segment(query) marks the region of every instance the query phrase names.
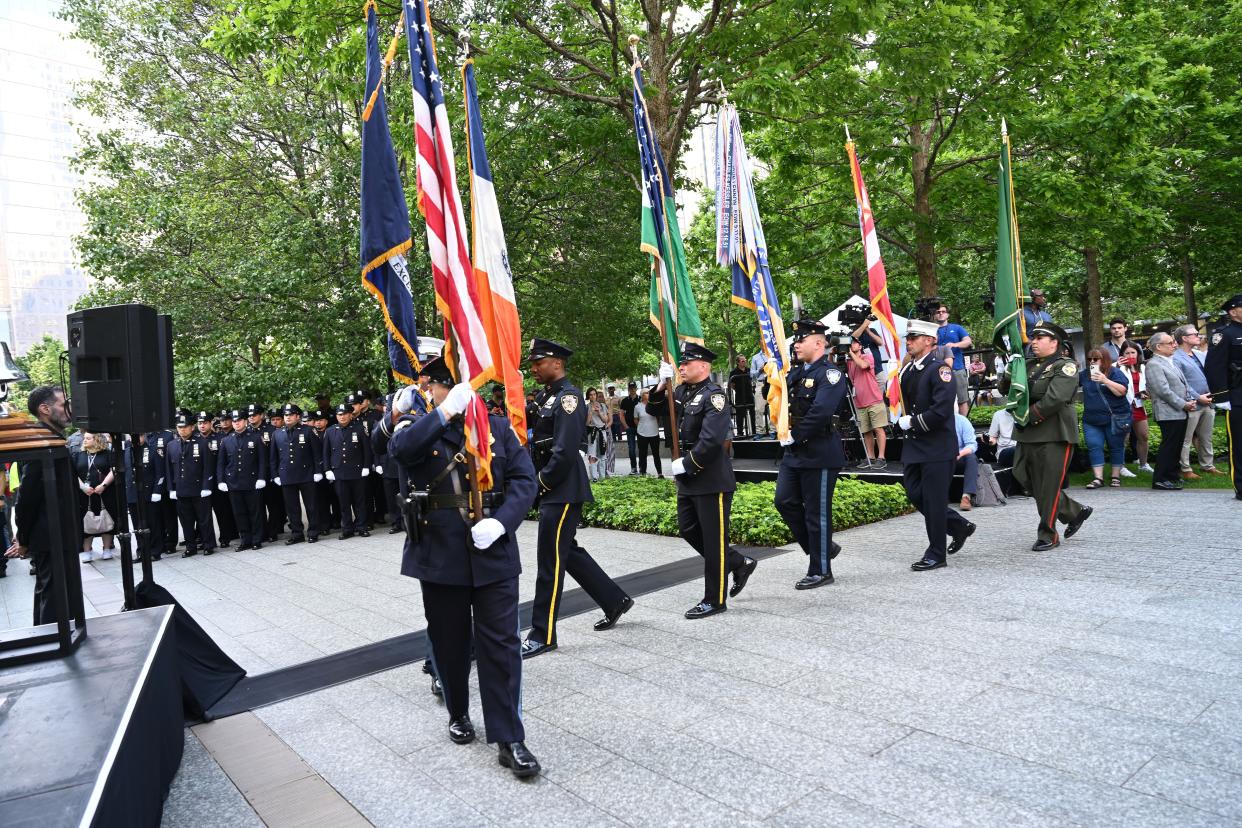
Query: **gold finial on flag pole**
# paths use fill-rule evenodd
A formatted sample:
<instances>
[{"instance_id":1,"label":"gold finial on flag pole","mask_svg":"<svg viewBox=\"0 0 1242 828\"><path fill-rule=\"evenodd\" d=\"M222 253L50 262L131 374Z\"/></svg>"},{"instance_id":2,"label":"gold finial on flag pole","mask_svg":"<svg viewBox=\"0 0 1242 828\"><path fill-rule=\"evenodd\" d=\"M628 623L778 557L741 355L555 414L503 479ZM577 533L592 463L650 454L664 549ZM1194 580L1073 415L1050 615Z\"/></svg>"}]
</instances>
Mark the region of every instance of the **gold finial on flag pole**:
<instances>
[{"instance_id":1,"label":"gold finial on flag pole","mask_svg":"<svg viewBox=\"0 0 1242 828\"><path fill-rule=\"evenodd\" d=\"M847 142L852 142L852 140L849 129L848 124L849 123L845 123L844 126L845 133L847 138Z\"/></svg>"}]
</instances>

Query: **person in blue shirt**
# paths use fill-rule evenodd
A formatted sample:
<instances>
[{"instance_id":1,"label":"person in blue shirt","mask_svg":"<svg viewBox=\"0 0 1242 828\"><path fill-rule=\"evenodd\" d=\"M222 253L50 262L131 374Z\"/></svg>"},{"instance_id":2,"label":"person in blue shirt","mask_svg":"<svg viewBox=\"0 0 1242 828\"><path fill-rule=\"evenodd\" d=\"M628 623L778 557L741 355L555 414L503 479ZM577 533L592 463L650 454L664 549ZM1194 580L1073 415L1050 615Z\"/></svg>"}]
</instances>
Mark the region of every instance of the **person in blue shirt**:
<instances>
[{"instance_id":1,"label":"person in blue shirt","mask_svg":"<svg viewBox=\"0 0 1242 828\"><path fill-rule=\"evenodd\" d=\"M952 365L954 385L958 412L963 415L969 412L968 395L968 376L963 351L972 347L973 342L965 328L958 324L949 322L949 309L942 303L935 313L935 321L938 326L937 339L938 345L948 349L952 356Z\"/></svg>"},{"instance_id":2,"label":"person in blue shirt","mask_svg":"<svg viewBox=\"0 0 1242 828\"><path fill-rule=\"evenodd\" d=\"M1093 489L1102 486L1105 448L1108 448L1112 475L1111 487L1120 487L1120 474L1124 461L1125 443L1128 435L1131 415L1130 404L1126 395L1129 382L1121 370L1114 366L1107 350L1099 348L1090 351L1087 356L1089 371L1079 373L1084 406L1082 425L1094 478L1085 488ZM1126 425L1124 430L1117 427L1120 422Z\"/></svg>"},{"instance_id":3,"label":"person in blue shirt","mask_svg":"<svg viewBox=\"0 0 1242 828\"><path fill-rule=\"evenodd\" d=\"M963 491L959 506L962 511L970 511L973 507L973 499L977 492L978 470L977 438L973 424L965 415L959 413L954 415L958 449L955 472L959 470L963 475Z\"/></svg>"}]
</instances>

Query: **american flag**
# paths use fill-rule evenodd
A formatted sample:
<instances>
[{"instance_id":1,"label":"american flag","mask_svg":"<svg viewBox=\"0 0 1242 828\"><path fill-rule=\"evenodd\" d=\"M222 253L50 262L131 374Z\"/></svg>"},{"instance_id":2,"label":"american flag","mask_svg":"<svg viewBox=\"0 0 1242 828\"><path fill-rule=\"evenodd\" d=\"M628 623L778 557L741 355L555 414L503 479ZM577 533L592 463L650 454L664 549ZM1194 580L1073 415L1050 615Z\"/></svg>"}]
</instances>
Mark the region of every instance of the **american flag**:
<instances>
[{"instance_id":1,"label":"american flag","mask_svg":"<svg viewBox=\"0 0 1242 828\"><path fill-rule=\"evenodd\" d=\"M441 77L437 67L430 16L424 0L406 0L404 14L411 69L417 153L417 195L419 212L424 216L437 305L444 319L446 358L458 378L478 388L495 375L468 248L464 213L457 187L454 156ZM467 449L480 461L479 482L482 489L490 488L490 442L486 406L477 394L466 414Z\"/></svg>"}]
</instances>

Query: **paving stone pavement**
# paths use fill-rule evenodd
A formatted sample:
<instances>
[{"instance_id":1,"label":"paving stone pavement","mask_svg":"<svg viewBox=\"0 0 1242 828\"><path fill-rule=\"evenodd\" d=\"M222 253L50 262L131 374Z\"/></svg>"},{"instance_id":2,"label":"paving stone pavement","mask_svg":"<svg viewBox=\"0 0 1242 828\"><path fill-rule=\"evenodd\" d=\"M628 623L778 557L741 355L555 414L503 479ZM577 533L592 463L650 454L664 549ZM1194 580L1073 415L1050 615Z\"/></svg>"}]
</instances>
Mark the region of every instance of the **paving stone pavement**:
<instances>
[{"instance_id":1,"label":"paving stone pavement","mask_svg":"<svg viewBox=\"0 0 1242 828\"><path fill-rule=\"evenodd\" d=\"M919 574L907 568L923 548L921 519L916 515L837 533L845 551L835 563L836 585L808 592L792 590L806 563L797 550L766 560L726 614L695 623L680 615L701 596L701 583L682 584L645 596L613 631L594 633L592 613L562 621L560 650L526 663L522 693L529 744L546 766L542 776L526 784L510 777L486 745L455 746L445 736L446 715L416 664L257 710L256 714L375 825L826 825L869 826L1044 825L1190 826L1242 824L1242 506L1222 492L1101 491L1073 493L1097 510L1080 534L1049 554L1029 552L1037 517L1029 499L970 514L980 529L947 569ZM397 540L378 534L372 539L162 562L159 577L250 670L257 671L423 626L417 584L397 576ZM235 787L188 734L187 759L165 807L169 825L244 824L249 812ZM581 538L615 575L689 556L678 540L589 529ZM523 599L532 595L534 537L530 526L523 527ZM93 567L112 578L116 568L103 561Z\"/></svg>"}]
</instances>

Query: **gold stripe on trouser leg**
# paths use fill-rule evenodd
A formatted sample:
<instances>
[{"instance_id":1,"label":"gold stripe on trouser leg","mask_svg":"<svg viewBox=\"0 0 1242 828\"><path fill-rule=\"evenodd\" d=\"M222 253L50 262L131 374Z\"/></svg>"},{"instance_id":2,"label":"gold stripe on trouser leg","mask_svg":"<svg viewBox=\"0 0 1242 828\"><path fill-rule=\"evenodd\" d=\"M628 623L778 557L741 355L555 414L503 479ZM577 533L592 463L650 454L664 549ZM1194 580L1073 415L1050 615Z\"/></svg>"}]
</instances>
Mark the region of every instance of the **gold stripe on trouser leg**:
<instances>
[{"instance_id":1,"label":"gold stripe on trouser leg","mask_svg":"<svg viewBox=\"0 0 1242 828\"><path fill-rule=\"evenodd\" d=\"M554 552L555 556L552 591L547 623L547 640L543 643L551 645L554 637L553 632L554 628L555 610L560 583L560 570L561 566L560 555L560 537L570 504L566 503L556 531Z\"/></svg>"},{"instance_id":2,"label":"gold stripe on trouser leg","mask_svg":"<svg viewBox=\"0 0 1242 828\"><path fill-rule=\"evenodd\" d=\"M726 578L725 565L725 552L726 548L725 529L725 525L723 513L723 493L721 492L718 497L719 535L720 540L719 593L719 603L724 605L725 597L725 582Z\"/></svg>"},{"instance_id":3,"label":"gold stripe on trouser leg","mask_svg":"<svg viewBox=\"0 0 1242 828\"><path fill-rule=\"evenodd\" d=\"M1226 418L1226 424L1227 440L1230 468L1230 476L1236 492L1238 491L1238 476L1237 465L1235 462L1235 438L1232 429L1232 410L1225 412Z\"/></svg>"}]
</instances>

